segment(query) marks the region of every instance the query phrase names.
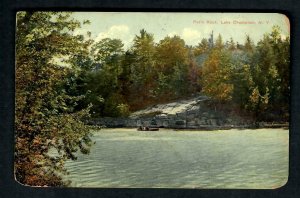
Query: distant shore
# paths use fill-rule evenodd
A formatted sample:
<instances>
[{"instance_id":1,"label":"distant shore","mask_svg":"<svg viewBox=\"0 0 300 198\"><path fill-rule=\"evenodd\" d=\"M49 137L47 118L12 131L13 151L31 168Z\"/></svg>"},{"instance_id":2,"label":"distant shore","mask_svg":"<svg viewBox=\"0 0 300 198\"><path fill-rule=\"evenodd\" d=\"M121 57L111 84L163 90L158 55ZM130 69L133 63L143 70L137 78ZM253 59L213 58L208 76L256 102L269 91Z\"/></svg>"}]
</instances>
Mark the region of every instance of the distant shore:
<instances>
[{"instance_id":1,"label":"distant shore","mask_svg":"<svg viewBox=\"0 0 300 198\"><path fill-rule=\"evenodd\" d=\"M239 129L241 130L246 129L277 129L275 128L287 129L287 130L289 129L289 125L287 124L275 124L277 125L273 125L255 126L212 126L196 128L189 128L175 129L173 130L189 131L193 130L198 131L209 131L222 130Z\"/></svg>"},{"instance_id":2,"label":"distant shore","mask_svg":"<svg viewBox=\"0 0 300 198\"><path fill-rule=\"evenodd\" d=\"M150 126L148 127L154 128L165 129L169 129L177 131L208 131L221 130L240 129L262 129L267 128L274 129L278 128L289 129L289 123L274 123L260 122L255 124L249 125L239 125L241 126L236 125L226 126L203 126L195 128L190 127L188 128L184 128L168 127L164 127ZM138 129L138 126L134 127L113 127L101 126L93 125L92 128L99 129L112 129L116 128L133 129ZM153 131L148 131L151 132Z\"/></svg>"}]
</instances>

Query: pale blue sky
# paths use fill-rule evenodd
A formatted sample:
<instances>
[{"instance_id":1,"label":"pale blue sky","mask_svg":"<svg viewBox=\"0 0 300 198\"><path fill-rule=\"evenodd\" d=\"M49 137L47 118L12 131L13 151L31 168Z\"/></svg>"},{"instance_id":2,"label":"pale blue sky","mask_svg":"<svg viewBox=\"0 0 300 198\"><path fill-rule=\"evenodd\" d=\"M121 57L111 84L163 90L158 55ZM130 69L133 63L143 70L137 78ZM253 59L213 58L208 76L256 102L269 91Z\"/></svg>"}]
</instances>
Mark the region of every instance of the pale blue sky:
<instances>
[{"instance_id":1,"label":"pale blue sky","mask_svg":"<svg viewBox=\"0 0 300 198\"><path fill-rule=\"evenodd\" d=\"M148 32L154 34L155 42L159 42L163 38L168 35L178 35L185 40L186 44L191 45L196 45L200 42L202 38L208 38L211 31L214 31L215 38L220 33L223 37L224 40L229 40L231 36L236 41L243 44L247 33L253 39L255 43L259 41L265 33L269 33L274 25L278 25L282 31L282 37L289 36L289 21L285 15L274 13L149 13L137 12L133 13L127 12L123 13L111 12L74 12L73 17L81 21L86 19L90 20L91 24L82 26L82 28L75 33L84 33L89 30L92 34L92 38L99 40L103 38L117 38L122 40L126 47L130 46L135 35L139 34L140 29L144 29Z\"/></svg>"}]
</instances>

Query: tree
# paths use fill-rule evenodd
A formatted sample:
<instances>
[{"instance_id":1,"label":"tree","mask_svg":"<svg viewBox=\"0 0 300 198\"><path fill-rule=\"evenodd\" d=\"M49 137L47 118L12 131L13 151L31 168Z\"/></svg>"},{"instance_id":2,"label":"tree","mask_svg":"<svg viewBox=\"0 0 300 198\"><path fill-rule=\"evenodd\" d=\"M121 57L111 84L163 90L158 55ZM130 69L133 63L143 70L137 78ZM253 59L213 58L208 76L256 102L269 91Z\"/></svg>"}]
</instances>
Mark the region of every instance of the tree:
<instances>
[{"instance_id":1,"label":"tree","mask_svg":"<svg viewBox=\"0 0 300 198\"><path fill-rule=\"evenodd\" d=\"M250 96L250 106L257 116L259 113L258 119L270 119L275 120L274 116L269 118L270 115L276 115L276 119L284 120L288 120L288 116L289 80L289 38L282 40L280 30L279 28L275 26L271 33L264 35L263 39L259 41L252 59L252 66L251 71L253 79L254 84L252 88L252 93Z\"/></svg>"},{"instance_id":2,"label":"tree","mask_svg":"<svg viewBox=\"0 0 300 198\"><path fill-rule=\"evenodd\" d=\"M76 159L75 152L80 151L87 154L91 145L90 133L87 127L84 125L83 120L88 114L88 109L75 112L74 107L76 103L82 97L68 95L68 91L65 89L70 77L76 76L80 70L76 65L73 65L71 59L77 55L85 53L87 49L88 45L82 36L73 36L72 32L77 28L80 27L80 23L70 18L70 13L36 12L17 12L17 19L16 44L16 99L15 132L16 143L15 148L15 174L18 181L24 184L36 186L60 186L68 184L62 180L60 174L65 172L64 165L65 160L70 159ZM56 152L56 155L50 155L51 151Z\"/></svg>"},{"instance_id":3,"label":"tree","mask_svg":"<svg viewBox=\"0 0 300 198\"><path fill-rule=\"evenodd\" d=\"M219 34L216 40L214 47L215 48L219 50L223 49L224 47L223 39L222 38L221 34Z\"/></svg>"},{"instance_id":4,"label":"tree","mask_svg":"<svg viewBox=\"0 0 300 198\"><path fill-rule=\"evenodd\" d=\"M231 36L229 43L228 49L232 51L236 50L236 45L232 37Z\"/></svg>"},{"instance_id":5,"label":"tree","mask_svg":"<svg viewBox=\"0 0 300 198\"><path fill-rule=\"evenodd\" d=\"M275 56L277 61L276 61L275 65L276 71L274 72L278 72L278 79L277 77L278 83L278 92L276 100L273 105L275 109L280 109L280 114L284 114L285 119L288 120L289 115L288 114L289 109L290 87L289 83L290 83L290 49L290 39L291 38L287 37L286 38L281 35L281 31L279 27L278 26L274 26L272 31L270 35L271 37L271 44L274 51L274 56Z\"/></svg>"},{"instance_id":6,"label":"tree","mask_svg":"<svg viewBox=\"0 0 300 198\"><path fill-rule=\"evenodd\" d=\"M154 96L153 91L154 93L155 73L154 69L155 61L154 55L155 51L155 46L153 34L146 32L146 30L142 29L139 35L136 35L133 41L133 45L131 49L133 61L130 67L131 68L130 73L130 81L131 83L129 89L129 99L132 110L135 110L146 106L152 103Z\"/></svg>"},{"instance_id":7,"label":"tree","mask_svg":"<svg viewBox=\"0 0 300 198\"><path fill-rule=\"evenodd\" d=\"M185 45L185 41L178 36L171 37L167 36L162 40L158 44L156 52L157 66L157 70L168 79L166 79L168 85L162 90L160 90L160 97L164 96L167 97L178 97L186 94L186 92L188 89L187 79L188 75L189 53L189 49ZM158 81L158 83L166 83L163 81ZM171 92L168 90L170 89L174 90Z\"/></svg>"},{"instance_id":8,"label":"tree","mask_svg":"<svg viewBox=\"0 0 300 198\"><path fill-rule=\"evenodd\" d=\"M248 53L253 53L255 48L254 44L249 35L246 35L246 38L244 46L244 50Z\"/></svg>"},{"instance_id":9,"label":"tree","mask_svg":"<svg viewBox=\"0 0 300 198\"><path fill-rule=\"evenodd\" d=\"M95 62L102 64L104 64L110 62L114 58L123 54L123 47L124 45L121 40L117 39L103 38L105 39L100 40L100 41L93 44L91 52L93 56Z\"/></svg>"},{"instance_id":10,"label":"tree","mask_svg":"<svg viewBox=\"0 0 300 198\"><path fill-rule=\"evenodd\" d=\"M247 34L245 44L245 48L242 50L234 50L230 52L231 54L231 58L233 66L231 76L231 81L234 86L233 92L232 95L232 99L235 104L237 104L240 109L245 109L249 103L249 96L251 95L252 87L254 86L253 81L251 70L252 64L251 66L251 61L255 48L255 46L250 38ZM234 47L234 43L230 42L232 45L233 43L232 47Z\"/></svg>"},{"instance_id":11,"label":"tree","mask_svg":"<svg viewBox=\"0 0 300 198\"><path fill-rule=\"evenodd\" d=\"M189 85L189 93L196 93L201 91L201 81L200 83L201 75L201 69L198 64L197 64L194 56L193 51L190 51L189 63L188 68L187 81Z\"/></svg>"},{"instance_id":12,"label":"tree","mask_svg":"<svg viewBox=\"0 0 300 198\"><path fill-rule=\"evenodd\" d=\"M194 48L194 55L197 56L201 54L206 53L209 51L209 43L207 39L205 38L203 38L199 44Z\"/></svg>"},{"instance_id":13,"label":"tree","mask_svg":"<svg viewBox=\"0 0 300 198\"><path fill-rule=\"evenodd\" d=\"M97 117L102 116L109 116L113 117L118 116L122 116L125 111L124 108L120 109L119 110L118 106L126 107L125 100L121 93L122 85L120 81L121 76L123 73L123 64L124 55L123 44L121 40L115 39L105 38L96 43L92 45L91 49L91 53L94 61L94 65L98 65L95 69L88 72L85 79L85 88L88 93L86 99L86 103L90 103L93 104L92 110L93 116Z\"/></svg>"},{"instance_id":14,"label":"tree","mask_svg":"<svg viewBox=\"0 0 300 198\"><path fill-rule=\"evenodd\" d=\"M222 50L217 46L216 49L212 50L207 60L206 60L202 69L202 92L210 96L214 99L219 103L229 101L232 99L233 84L231 82L232 64L230 59L230 55L226 51Z\"/></svg>"}]
</instances>

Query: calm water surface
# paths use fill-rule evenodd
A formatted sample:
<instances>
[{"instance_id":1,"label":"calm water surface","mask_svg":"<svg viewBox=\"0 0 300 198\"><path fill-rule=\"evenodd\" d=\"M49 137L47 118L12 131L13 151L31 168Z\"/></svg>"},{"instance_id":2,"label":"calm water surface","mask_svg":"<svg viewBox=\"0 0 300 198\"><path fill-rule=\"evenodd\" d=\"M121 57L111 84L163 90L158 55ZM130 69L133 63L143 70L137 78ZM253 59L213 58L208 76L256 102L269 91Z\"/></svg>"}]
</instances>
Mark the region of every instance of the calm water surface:
<instances>
[{"instance_id":1,"label":"calm water surface","mask_svg":"<svg viewBox=\"0 0 300 198\"><path fill-rule=\"evenodd\" d=\"M277 129L238 130L200 131L177 131L165 129L155 132L139 132L134 129L104 129L99 131L95 131L93 139L96 143L92 148L90 155L79 155L77 161L68 161L66 166L70 174L64 178L72 181L71 186L79 187L146 188L268 188L277 188L283 185L287 182L288 174L288 130Z\"/></svg>"}]
</instances>

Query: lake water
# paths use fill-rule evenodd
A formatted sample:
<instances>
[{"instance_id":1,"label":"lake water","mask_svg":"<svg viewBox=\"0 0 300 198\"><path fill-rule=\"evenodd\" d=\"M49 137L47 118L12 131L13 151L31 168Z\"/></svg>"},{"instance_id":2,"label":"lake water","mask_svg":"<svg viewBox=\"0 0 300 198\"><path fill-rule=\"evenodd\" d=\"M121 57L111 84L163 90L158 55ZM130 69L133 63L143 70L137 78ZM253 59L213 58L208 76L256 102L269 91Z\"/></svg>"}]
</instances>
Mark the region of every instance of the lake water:
<instances>
[{"instance_id":1,"label":"lake water","mask_svg":"<svg viewBox=\"0 0 300 198\"><path fill-rule=\"evenodd\" d=\"M90 155L79 155L77 161L67 161L66 166L70 174L64 178L72 181L71 186L78 187L98 187L121 188L224 188L262 189L277 188L284 185L287 181L288 175L288 153L289 131L284 129L228 130L206 131L177 131L165 129L153 132L137 131L133 129L103 129L94 133L93 140L97 143L92 147Z\"/></svg>"}]
</instances>

